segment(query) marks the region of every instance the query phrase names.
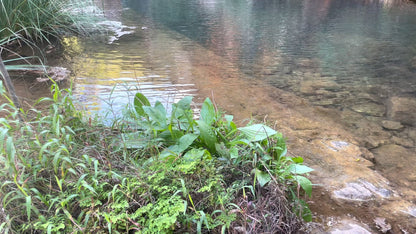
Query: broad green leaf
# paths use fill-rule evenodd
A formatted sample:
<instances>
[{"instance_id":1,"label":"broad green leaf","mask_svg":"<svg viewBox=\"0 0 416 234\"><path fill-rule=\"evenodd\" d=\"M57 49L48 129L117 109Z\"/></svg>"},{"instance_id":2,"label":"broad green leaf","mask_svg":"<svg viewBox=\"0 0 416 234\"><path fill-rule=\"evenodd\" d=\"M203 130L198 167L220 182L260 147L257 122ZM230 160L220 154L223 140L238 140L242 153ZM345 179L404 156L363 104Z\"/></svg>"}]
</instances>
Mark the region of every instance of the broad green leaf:
<instances>
[{"instance_id":1,"label":"broad green leaf","mask_svg":"<svg viewBox=\"0 0 416 234\"><path fill-rule=\"evenodd\" d=\"M174 121L174 119L178 119L183 118L184 115L185 117L185 110L182 109L176 106L176 104L173 104L172 113L171 118L173 119L170 121Z\"/></svg>"},{"instance_id":2,"label":"broad green leaf","mask_svg":"<svg viewBox=\"0 0 416 234\"><path fill-rule=\"evenodd\" d=\"M261 141L273 135L277 134L277 132L269 127L262 124L255 124L250 126L238 128L247 138L248 140L253 141Z\"/></svg>"},{"instance_id":3,"label":"broad green leaf","mask_svg":"<svg viewBox=\"0 0 416 234\"><path fill-rule=\"evenodd\" d=\"M302 188L309 197L311 196L312 190L312 182L307 178L303 176L295 175L294 178L297 182Z\"/></svg>"},{"instance_id":4,"label":"broad green leaf","mask_svg":"<svg viewBox=\"0 0 416 234\"><path fill-rule=\"evenodd\" d=\"M205 155L209 156L208 158L210 158L210 156L209 152L207 150L201 149L192 149L186 153L183 158L184 160L189 161L195 161L201 159Z\"/></svg>"},{"instance_id":5,"label":"broad green leaf","mask_svg":"<svg viewBox=\"0 0 416 234\"><path fill-rule=\"evenodd\" d=\"M191 109L190 105L192 102L193 97L191 96L187 96L182 99L177 103L176 104L177 108L179 108L183 110L187 110Z\"/></svg>"},{"instance_id":6,"label":"broad green leaf","mask_svg":"<svg viewBox=\"0 0 416 234\"><path fill-rule=\"evenodd\" d=\"M141 93L136 93L134 101L134 107L138 115L139 114L140 116L144 116L145 113L143 109L143 106L150 106L150 103L146 97Z\"/></svg>"},{"instance_id":7,"label":"broad green leaf","mask_svg":"<svg viewBox=\"0 0 416 234\"><path fill-rule=\"evenodd\" d=\"M240 139L242 140L237 140L230 142L232 145L241 145L248 146L250 143L250 141L246 139Z\"/></svg>"},{"instance_id":8,"label":"broad green leaf","mask_svg":"<svg viewBox=\"0 0 416 234\"><path fill-rule=\"evenodd\" d=\"M189 119L187 118L192 119L192 112L190 104L191 104L192 100L193 97L189 96L182 98L178 103L176 103L172 104L172 112L171 116L172 120L175 119L182 120L174 124L179 124L179 128L180 128L184 127L180 125L187 124L188 120ZM187 129L187 127L184 128ZM186 116L189 115L191 116Z\"/></svg>"},{"instance_id":9,"label":"broad green leaf","mask_svg":"<svg viewBox=\"0 0 416 234\"><path fill-rule=\"evenodd\" d=\"M228 129L229 132L226 134L233 133L235 132L233 131L237 129L237 128L236 124L233 121L233 117L234 119L233 115L225 115L224 117L226 121L226 125Z\"/></svg>"},{"instance_id":10,"label":"broad green leaf","mask_svg":"<svg viewBox=\"0 0 416 234\"><path fill-rule=\"evenodd\" d=\"M307 166L299 164L291 164L290 166L289 164L288 171L294 174L303 174L308 173L313 171L315 170Z\"/></svg>"},{"instance_id":11,"label":"broad green leaf","mask_svg":"<svg viewBox=\"0 0 416 234\"><path fill-rule=\"evenodd\" d=\"M159 156L162 159L164 159L169 156L177 156L183 152L190 147L190 146L195 140L198 136L194 134L187 134L183 136L178 140L177 144L171 146L163 151Z\"/></svg>"},{"instance_id":12,"label":"broad green leaf","mask_svg":"<svg viewBox=\"0 0 416 234\"><path fill-rule=\"evenodd\" d=\"M206 124L211 125L215 120L215 110L214 106L209 98L206 98L203 104L200 112L201 118Z\"/></svg>"},{"instance_id":13,"label":"broad green leaf","mask_svg":"<svg viewBox=\"0 0 416 234\"><path fill-rule=\"evenodd\" d=\"M194 134L186 134L179 139L178 144L178 148L179 152L177 153L181 153L187 149L195 140L198 136Z\"/></svg>"},{"instance_id":14,"label":"broad green leaf","mask_svg":"<svg viewBox=\"0 0 416 234\"><path fill-rule=\"evenodd\" d=\"M211 152L215 152L215 144L217 141L215 134L211 126L206 123L206 122L199 120L197 122L199 127L200 133L200 137L210 151Z\"/></svg>"},{"instance_id":15,"label":"broad green leaf","mask_svg":"<svg viewBox=\"0 0 416 234\"><path fill-rule=\"evenodd\" d=\"M171 145L176 144L176 143L179 139L181 137L184 135L184 132L179 130L173 129L172 130L171 125L169 125L167 130L159 134L158 137L164 140L164 144L169 145Z\"/></svg>"},{"instance_id":16,"label":"broad green leaf","mask_svg":"<svg viewBox=\"0 0 416 234\"><path fill-rule=\"evenodd\" d=\"M303 220L307 222L311 222L313 216L308 204L303 200L299 200L300 204L301 202L302 208L302 216Z\"/></svg>"},{"instance_id":17,"label":"broad green leaf","mask_svg":"<svg viewBox=\"0 0 416 234\"><path fill-rule=\"evenodd\" d=\"M153 120L159 124L159 125L162 129L166 129L167 127L167 115L166 110L163 105L159 102L156 102L155 107L145 106L142 107L145 113Z\"/></svg>"},{"instance_id":18,"label":"broad green leaf","mask_svg":"<svg viewBox=\"0 0 416 234\"><path fill-rule=\"evenodd\" d=\"M271 180L271 176L266 172L264 172L258 169L255 170L255 175L261 187L262 187L267 184Z\"/></svg>"}]
</instances>

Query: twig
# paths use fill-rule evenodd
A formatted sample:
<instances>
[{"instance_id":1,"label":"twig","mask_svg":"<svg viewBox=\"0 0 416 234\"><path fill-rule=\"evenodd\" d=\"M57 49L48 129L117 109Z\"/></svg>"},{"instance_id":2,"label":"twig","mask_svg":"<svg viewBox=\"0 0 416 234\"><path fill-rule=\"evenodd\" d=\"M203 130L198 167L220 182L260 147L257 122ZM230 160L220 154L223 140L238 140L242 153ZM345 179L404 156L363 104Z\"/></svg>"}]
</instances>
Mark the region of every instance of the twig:
<instances>
[{"instance_id":1,"label":"twig","mask_svg":"<svg viewBox=\"0 0 416 234\"><path fill-rule=\"evenodd\" d=\"M5 87L10 96L11 94L12 101L15 106L18 110L18 116L19 120L23 121L23 119L20 113L21 106L19 100L17 96L13 85L10 78L9 73L8 73L1 57L0 58L0 74L4 81Z\"/></svg>"}]
</instances>

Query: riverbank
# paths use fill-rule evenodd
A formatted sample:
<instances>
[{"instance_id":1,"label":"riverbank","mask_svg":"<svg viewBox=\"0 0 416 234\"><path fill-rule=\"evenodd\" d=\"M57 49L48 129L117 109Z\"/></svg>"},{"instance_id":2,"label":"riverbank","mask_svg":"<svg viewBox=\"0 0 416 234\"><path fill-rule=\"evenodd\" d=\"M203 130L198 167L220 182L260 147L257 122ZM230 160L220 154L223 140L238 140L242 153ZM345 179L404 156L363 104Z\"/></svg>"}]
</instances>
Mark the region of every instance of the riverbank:
<instances>
[{"instance_id":1,"label":"riverbank","mask_svg":"<svg viewBox=\"0 0 416 234\"><path fill-rule=\"evenodd\" d=\"M209 231L217 233L246 231L251 232L295 233L303 227L302 217L307 220L311 218L309 210L301 198L303 193L311 195L312 183L304 176L313 169L302 165L302 157L286 157L287 148L281 134L263 124L253 124L237 128L231 115L222 115L208 98L201 108L199 120L195 120L191 106L192 98L188 97L173 105L170 115L159 101L152 106L144 95L137 93L133 108L124 114L124 118L115 120L108 127L102 124L98 115L95 119L76 109L70 90L61 90L54 83L52 98L45 98L40 102L48 104L48 110L39 111L35 107L22 113L10 103L2 103L0 134L0 153L5 156L1 162L4 169L0 174L2 182L1 195L0 231L5 232L49 231L54 232L97 232L101 231L116 232L140 231L145 232L187 232L198 233ZM7 99L5 89L0 89L2 96ZM19 120L17 112L23 120Z\"/></svg>"}]
</instances>

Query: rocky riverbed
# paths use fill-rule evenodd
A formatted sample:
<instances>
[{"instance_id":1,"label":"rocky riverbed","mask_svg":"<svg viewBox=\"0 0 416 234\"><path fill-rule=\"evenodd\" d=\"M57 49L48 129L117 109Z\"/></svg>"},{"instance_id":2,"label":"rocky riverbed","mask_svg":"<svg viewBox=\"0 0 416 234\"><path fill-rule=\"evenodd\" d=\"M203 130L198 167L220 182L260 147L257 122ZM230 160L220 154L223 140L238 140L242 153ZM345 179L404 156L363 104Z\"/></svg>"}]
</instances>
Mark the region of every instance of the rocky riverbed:
<instances>
[{"instance_id":1,"label":"rocky riverbed","mask_svg":"<svg viewBox=\"0 0 416 234\"><path fill-rule=\"evenodd\" d=\"M409 96L393 96L394 92L386 87L366 86L367 93L348 89L337 81L337 77L324 77L313 67L314 61L303 60L303 70L283 69L281 73L274 73L280 79L270 79L273 72L267 71L262 79L253 80L245 73L238 72L232 64L228 64L213 53L200 48L197 52L181 52L188 63L180 62L176 64L179 69L175 71L179 82L194 83L201 98L208 96L219 106L242 121L252 117L272 123L286 136L290 154L303 156L307 164L316 170L311 174L314 185L313 197L309 200L311 208L315 215L315 222L310 224L310 230L319 233L326 231L332 233L372 233L376 232L411 233L416 232L416 196L415 155L416 129L413 122L416 105L416 99ZM161 41L152 41L152 48L157 47ZM179 54L178 50L170 54Z\"/></svg>"}]
</instances>

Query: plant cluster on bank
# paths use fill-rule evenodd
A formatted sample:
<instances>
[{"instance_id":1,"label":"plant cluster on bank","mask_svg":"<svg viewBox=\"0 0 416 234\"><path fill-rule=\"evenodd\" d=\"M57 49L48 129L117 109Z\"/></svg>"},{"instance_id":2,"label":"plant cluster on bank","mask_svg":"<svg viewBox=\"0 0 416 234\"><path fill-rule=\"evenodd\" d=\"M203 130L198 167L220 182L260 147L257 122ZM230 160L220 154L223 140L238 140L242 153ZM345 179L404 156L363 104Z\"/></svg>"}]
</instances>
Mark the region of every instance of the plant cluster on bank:
<instances>
[{"instance_id":1,"label":"plant cluster on bank","mask_svg":"<svg viewBox=\"0 0 416 234\"><path fill-rule=\"evenodd\" d=\"M110 125L105 125L97 119L92 119L76 109L70 90L61 90L54 84L52 98L44 98L39 101L48 104L49 110L40 111L34 108L23 112L25 121L19 121L17 117L18 110L9 102L1 105L0 120L0 178L3 182L0 191L0 233L40 232L51 233L95 233L99 232L120 233L134 232L143 233L207 233L247 232L294 233L302 226L302 219L309 220L312 216L301 196L311 194L312 184L304 175L313 170L302 164L302 157L290 157L286 155L287 149L281 134L263 124L252 124L242 127L237 127L231 115L222 115L207 98L204 102L197 121L191 107L192 97L187 97L172 105L172 110L169 114L161 103L157 102L152 106L142 94L136 94L134 104L124 115L123 119L116 120ZM1 86L2 97L8 98Z\"/></svg>"},{"instance_id":2,"label":"plant cluster on bank","mask_svg":"<svg viewBox=\"0 0 416 234\"><path fill-rule=\"evenodd\" d=\"M86 33L96 20L99 13L92 0L5 0L0 0L0 39L8 40L15 37L32 41L44 40L48 41L50 36L57 37L65 33L70 32L79 34Z\"/></svg>"}]
</instances>

